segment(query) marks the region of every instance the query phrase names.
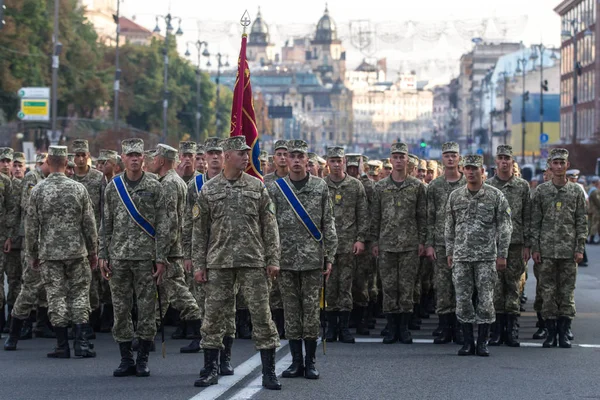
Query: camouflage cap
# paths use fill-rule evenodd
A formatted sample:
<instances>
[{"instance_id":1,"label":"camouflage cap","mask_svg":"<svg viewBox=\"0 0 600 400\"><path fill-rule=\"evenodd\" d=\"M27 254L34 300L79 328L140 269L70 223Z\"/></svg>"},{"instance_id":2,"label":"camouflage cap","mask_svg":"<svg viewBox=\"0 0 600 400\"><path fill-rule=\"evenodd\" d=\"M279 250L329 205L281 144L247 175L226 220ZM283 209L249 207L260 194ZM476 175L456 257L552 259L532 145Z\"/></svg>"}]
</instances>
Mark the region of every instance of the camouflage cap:
<instances>
[{"instance_id":1,"label":"camouflage cap","mask_svg":"<svg viewBox=\"0 0 600 400\"><path fill-rule=\"evenodd\" d=\"M144 154L144 141L139 138L130 138L122 140L121 144L122 148L122 153L127 155L133 153Z\"/></svg>"},{"instance_id":2,"label":"camouflage cap","mask_svg":"<svg viewBox=\"0 0 600 400\"><path fill-rule=\"evenodd\" d=\"M303 140L299 140L295 139L297 140L292 140L288 141L288 152L292 153L293 152L298 152L308 154L308 144Z\"/></svg>"},{"instance_id":3,"label":"camouflage cap","mask_svg":"<svg viewBox=\"0 0 600 400\"><path fill-rule=\"evenodd\" d=\"M369 157L365 155L361 155L361 156L363 163L367 163L369 161Z\"/></svg>"},{"instance_id":4,"label":"camouflage cap","mask_svg":"<svg viewBox=\"0 0 600 400\"><path fill-rule=\"evenodd\" d=\"M268 163L273 163L274 161L274 157L273 155L269 155L268 158Z\"/></svg>"},{"instance_id":5,"label":"camouflage cap","mask_svg":"<svg viewBox=\"0 0 600 400\"><path fill-rule=\"evenodd\" d=\"M560 159L567 160L569 155L569 153L567 149L561 148L552 148L550 152L549 160L551 161L556 159Z\"/></svg>"},{"instance_id":6,"label":"camouflage cap","mask_svg":"<svg viewBox=\"0 0 600 400\"><path fill-rule=\"evenodd\" d=\"M374 176L378 175L383 165L382 161L377 160L373 160L366 163L367 170L367 174L373 176Z\"/></svg>"},{"instance_id":7,"label":"camouflage cap","mask_svg":"<svg viewBox=\"0 0 600 400\"><path fill-rule=\"evenodd\" d=\"M259 156L259 161L263 162L267 162L268 158L268 152L264 150L261 150Z\"/></svg>"},{"instance_id":8,"label":"camouflage cap","mask_svg":"<svg viewBox=\"0 0 600 400\"><path fill-rule=\"evenodd\" d=\"M309 152L307 153L309 162L314 163L318 163L318 158L317 154L312 152ZM292 152L291 150L290 152Z\"/></svg>"},{"instance_id":9,"label":"camouflage cap","mask_svg":"<svg viewBox=\"0 0 600 400\"><path fill-rule=\"evenodd\" d=\"M101 149L98 156L97 161L106 161L110 160L115 161L118 154L116 151L112 150L105 149Z\"/></svg>"},{"instance_id":10,"label":"camouflage cap","mask_svg":"<svg viewBox=\"0 0 600 400\"><path fill-rule=\"evenodd\" d=\"M179 153L182 154L196 154L197 150L197 146L196 142L192 141L181 141L183 142L179 142Z\"/></svg>"},{"instance_id":11,"label":"camouflage cap","mask_svg":"<svg viewBox=\"0 0 600 400\"><path fill-rule=\"evenodd\" d=\"M87 140L83 139L75 139L72 143L72 152L75 153L81 152L85 153L89 152L89 145Z\"/></svg>"},{"instance_id":12,"label":"camouflage cap","mask_svg":"<svg viewBox=\"0 0 600 400\"><path fill-rule=\"evenodd\" d=\"M158 144L157 149L154 155L155 157L158 156L162 157L168 160L176 160L178 155L178 150L168 145L164 144Z\"/></svg>"},{"instance_id":13,"label":"camouflage cap","mask_svg":"<svg viewBox=\"0 0 600 400\"><path fill-rule=\"evenodd\" d=\"M408 148L407 144L400 142L395 142L397 143L392 143L390 152L391 154L398 153L408 154Z\"/></svg>"},{"instance_id":14,"label":"camouflage cap","mask_svg":"<svg viewBox=\"0 0 600 400\"><path fill-rule=\"evenodd\" d=\"M15 162L26 163L25 154L22 152L14 152L13 155L13 161Z\"/></svg>"},{"instance_id":15,"label":"camouflage cap","mask_svg":"<svg viewBox=\"0 0 600 400\"><path fill-rule=\"evenodd\" d=\"M67 159L68 161L67 166L70 167L75 168L76 166L75 161L74 163L75 154L73 153L68 153L67 155Z\"/></svg>"},{"instance_id":16,"label":"camouflage cap","mask_svg":"<svg viewBox=\"0 0 600 400\"><path fill-rule=\"evenodd\" d=\"M479 168L483 167L483 156L475 154L470 154L463 157L463 162L464 166L470 166L479 167Z\"/></svg>"},{"instance_id":17,"label":"camouflage cap","mask_svg":"<svg viewBox=\"0 0 600 400\"><path fill-rule=\"evenodd\" d=\"M513 149L511 145L503 144L499 145L498 144L496 154L497 156L502 155L504 155L512 157L513 155Z\"/></svg>"},{"instance_id":18,"label":"camouflage cap","mask_svg":"<svg viewBox=\"0 0 600 400\"><path fill-rule=\"evenodd\" d=\"M326 160L322 157L317 155L317 161L320 166L324 167L326 164Z\"/></svg>"},{"instance_id":19,"label":"camouflage cap","mask_svg":"<svg viewBox=\"0 0 600 400\"><path fill-rule=\"evenodd\" d=\"M49 156L58 157L67 157L68 151L68 150L66 146L49 146L48 150L48 154Z\"/></svg>"},{"instance_id":20,"label":"camouflage cap","mask_svg":"<svg viewBox=\"0 0 600 400\"><path fill-rule=\"evenodd\" d=\"M438 165L437 161L433 160L428 160L427 163L427 170L436 170L438 167Z\"/></svg>"},{"instance_id":21,"label":"camouflage cap","mask_svg":"<svg viewBox=\"0 0 600 400\"><path fill-rule=\"evenodd\" d=\"M412 154L408 154L408 160L410 164L414 164L414 166L417 166L419 163L419 159L416 155Z\"/></svg>"},{"instance_id":22,"label":"camouflage cap","mask_svg":"<svg viewBox=\"0 0 600 400\"><path fill-rule=\"evenodd\" d=\"M329 158L344 158L345 156L345 152L343 147L339 146L333 146L327 148L327 153L326 157Z\"/></svg>"},{"instance_id":23,"label":"camouflage cap","mask_svg":"<svg viewBox=\"0 0 600 400\"><path fill-rule=\"evenodd\" d=\"M390 158L385 158L380 160L382 162L383 166L383 168L388 169L392 169L393 167L390 161Z\"/></svg>"},{"instance_id":24,"label":"camouflage cap","mask_svg":"<svg viewBox=\"0 0 600 400\"><path fill-rule=\"evenodd\" d=\"M275 151L279 149L283 149L288 150L288 141L284 140L277 140L274 145L274 151Z\"/></svg>"},{"instance_id":25,"label":"camouflage cap","mask_svg":"<svg viewBox=\"0 0 600 400\"><path fill-rule=\"evenodd\" d=\"M418 165L418 170L427 170L427 160L423 159L420 159Z\"/></svg>"},{"instance_id":26,"label":"camouflage cap","mask_svg":"<svg viewBox=\"0 0 600 400\"><path fill-rule=\"evenodd\" d=\"M460 153L460 149L458 143L454 142L447 142L442 144L442 154L445 153L449 152Z\"/></svg>"},{"instance_id":27,"label":"camouflage cap","mask_svg":"<svg viewBox=\"0 0 600 400\"><path fill-rule=\"evenodd\" d=\"M205 144L202 144L198 143L196 149L196 154L202 155L205 154Z\"/></svg>"},{"instance_id":28,"label":"camouflage cap","mask_svg":"<svg viewBox=\"0 0 600 400\"><path fill-rule=\"evenodd\" d=\"M243 136L233 136L223 140L222 147L223 145L223 151L246 151L252 149L246 143L246 138Z\"/></svg>"},{"instance_id":29,"label":"camouflage cap","mask_svg":"<svg viewBox=\"0 0 600 400\"><path fill-rule=\"evenodd\" d=\"M14 151L12 148L8 147L0 147L0 160L7 159L11 161L13 160L14 152Z\"/></svg>"},{"instance_id":30,"label":"camouflage cap","mask_svg":"<svg viewBox=\"0 0 600 400\"><path fill-rule=\"evenodd\" d=\"M48 155L47 153L37 153L36 156L36 163L43 163L45 162Z\"/></svg>"},{"instance_id":31,"label":"camouflage cap","mask_svg":"<svg viewBox=\"0 0 600 400\"><path fill-rule=\"evenodd\" d=\"M208 152L209 151L223 151L223 140L219 138L215 137L211 137L206 140L204 147L204 151Z\"/></svg>"},{"instance_id":32,"label":"camouflage cap","mask_svg":"<svg viewBox=\"0 0 600 400\"><path fill-rule=\"evenodd\" d=\"M359 167L360 163L360 160L362 156L359 154L347 154L345 155L346 161L346 166L348 167L352 166Z\"/></svg>"}]
</instances>

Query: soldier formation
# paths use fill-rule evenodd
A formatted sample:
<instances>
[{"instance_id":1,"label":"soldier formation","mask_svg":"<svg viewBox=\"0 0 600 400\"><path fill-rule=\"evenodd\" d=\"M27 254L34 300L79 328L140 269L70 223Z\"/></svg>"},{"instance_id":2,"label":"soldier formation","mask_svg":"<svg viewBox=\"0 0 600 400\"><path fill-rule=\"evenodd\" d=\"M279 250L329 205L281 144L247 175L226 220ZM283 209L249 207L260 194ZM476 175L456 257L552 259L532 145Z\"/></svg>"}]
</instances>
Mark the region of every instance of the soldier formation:
<instances>
[{"instance_id":1,"label":"soldier formation","mask_svg":"<svg viewBox=\"0 0 600 400\"><path fill-rule=\"evenodd\" d=\"M275 351L283 337L288 338L293 362L281 376L319 379L315 356L323 317L328 325L323 340L355 343L351 327L360 335L369 335L376 316L386 315L383 343L413 343L410 330L419 329L421 320L434 312L440 317L434 344L461 343L460 355L490 356L488 345L518 347L520 302L527 263L532 257L536 282L537 339L544 339L543 347L571 347L571 322L575 316L574 292L578 263L583 261L588 233L585 191L567 178L568 150L551 149L544 182L532 190L515 167L511 145L497 146L496 175L487 180L481 155L460 156L459 146L451 141L442 146L442 161L419 160L404 143L392 143L389 159L371 160L359 154L346 154L343 147L329 147L325 159L311 152L303 140L276 141L272 157L265 152L259 156L265 183L243 172L248 168L250 148L241 136L227 139L209 138L203 145L182 141L178 149L162 144L148 151L141 139L124 139L120 155L115 150L102 150L93 169L87 140L74 139L70 154L65 146L51 146L47 154L37 154L35 167L25 175L25 155L0 147L0 239L4 246L0 266L8 281L8 294L0 284L1 321L9 334L3 349L16 350L19 340L32 335L31 313L36 310L36 336L56 337L56 347L47 357L71 358L70 338L75 357L94 357L94 331L111 332L120 349L121 361L113 376L149 376L148 358L168 307L178 311L182 322L173 337L192 339L181 353L204 352L204 365L194 385L202 387L218 384L219 376L235 374L230 360L234 338L252 338L262 357L263 386L276 391L282 388L275 372ZM4 300L9 309L9 322L4 321ZM589 203L600 205L596 190ZM478 324L477 343L472 326Z\"/></svg>"}]
</instances>

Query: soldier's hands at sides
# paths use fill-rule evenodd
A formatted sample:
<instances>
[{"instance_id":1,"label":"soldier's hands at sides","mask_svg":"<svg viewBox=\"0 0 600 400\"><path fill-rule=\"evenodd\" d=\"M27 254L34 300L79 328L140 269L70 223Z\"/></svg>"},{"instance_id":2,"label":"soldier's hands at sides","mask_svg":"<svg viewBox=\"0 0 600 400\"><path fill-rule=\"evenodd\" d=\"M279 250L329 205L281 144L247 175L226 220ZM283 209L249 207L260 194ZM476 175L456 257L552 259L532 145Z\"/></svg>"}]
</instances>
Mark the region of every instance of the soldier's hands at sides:
<instances>
[{"instance_id":1,"label":"soldier's hands at sides","mask_svg":"<svg viewBox=\"0 0 600 400\"><path fill-rule=\"evenodd\" d=\"M353 249L353 253L354 255L358 255L362 254L365 250L365 246L363 242L358 241L354 243Z\"/></svg>"},{"instance_id":2,"label":"soldier's hands at sides","mask_svg":"<svg viewBox=\"0 0 600 400\"><path fill-rule=\"evenodd\" d=\"M112 276L112 271L109 264L108 260L104 259L99 259L98 262L101 272L103 279L108 280L106 281L110 280L111 274Z\"/></svg>"},{"instance_id":3,"label":"soldier's hands at sides","mask_svg":"<svg viewBox=\"0 0 600 400\"><path fill-rule=\"evenodd\" d=\"M156 279L157 285L161 285L163 281L163 277L166 270L166 268L165 264L161 263L156 263L156 269L152 276Z\"/></svg>"},{"instance_id":4,"label":"soldier's hands at sides","mask_svg":"<svg viewBox=\"0 0 600 400\"><path fill-rule=\"evenodd\" d=\"M418 254L421 258L421 256L425 256L426 255L425 252L425 248L423 244L419 244L418 249Z\"/></svg>"},{"instance_id":5,"label":"soldier's hands at sides","mask_svg":"<svg viewBox=\"0 0 600 400\"><path fill-rule=\"evenodd\" d=\"M186 272L189 273L191 272L193 267L192 260L184 260L184 267Z\"/></svg>"},{"instance_id":6,"label":"soldier's hands at sides","mask_svg":"<svg viewBox=\"0 0 600 400\"><path fill-rule=\"evenodd\" d=\"M541 253L539 252L533 252L533 256L532 257L534 261L534 263L539 264L541 264Z\"/></svg>"},{"instance_id":7,"label":"soldier's hands at sides","mask_svg":"<svg viewBox=\"0 0 600 400\"><path fill-rule=\"evenodd\" d=\"M451 268L453 267L453 258L452 256L448 256L447 259L448 267Z\"/></svg>"},{"instance_id":8,"label":"soldier's hands at sides","mask_svg":"<svg viewBox=\"0 0 600 400\"><path fill-rule=\"evenodd\" d=\"M379 255L379 246L375 245L372 248L372 253L374 257L378 257Z\"/></svg>"},{"instance_id":9,"label":"soldier's hands at sides","mask_svg":"<svg viewBox=\"0 0 600 400\"><path fill-rule=\"evenodd\" d=\"M426 255L431 261L437 260L437 256L434 248L432 247L427 247L426 251Z\"/></svg>"},{"instance_id":10,"label":"soldier's hands at sides","mask_svg":"<svg viewBox=\"0 0 600 400\"><path fill-rule=\"evenodd\" d=\"M30 264L31 268L35 271L38 271L40 266L40 260L38 259L32 259L30 260Z\"/></svg>"},{"instance_id":11,"label":"soldier's hands at sides","mask_svg":"<svg viewBox=\"0 0 600 400\"><path fill-rule=\"evenodd\" d=\"M574 261L578 264L583 260L583 253L575 253Z\"/></svg>"},{"instance_id":12,"label":"soldier's hands at sides","mask_svg":"<svg viewBox=\"0 0 600 400\"><path fill-rule=\"evenodd\" d=\"M207 270L205 269L200 269L194 274L194 278L197 283L204 283L208 281Z\"/></svg>"},{"instance_id":13,"label":"soldier's hands at sides","mask_svg":"<svg viewBox=\"0 0 600 400\"><path fill-rule=\"evenodd\" d=\"M92 270L96 270L98 267L98 256L95 254L91 254L88 256L88 260L90 264L90 266Z\"/></svg>"},{"instance_id":14,"label":"soldier's hands at sides","mask_svg":"<svg viewBox=\"0 0 600 400\"><path fill-rule=\"evenodd\" d=\"M3 249L4 253L9 253L11 251L12 245L11 238L7 238L4 244Z\"/></svg>"},{"instance_id":15,"label":"soldier's hands at sides","mask_svg":"<svg viewBox=\"0 0 600 400\"><path fill-rule=\"evenodd\" d=\"M527 263L531 257L530 249L525 247L523 250L523 259L525 263Z\"/></svg>"},{"instance_id":16,"label":"soldier's hands at sides","mask_svg":"<svg viewBox=\"0 0 600 400\"><path fill-rule=\"evenodd\" d=\"M326 268L323 274L326 278L326 282L327 282L330 276L332 269L332 263L328 262L326 264Z\"/></svg>"},{"instance_id":17,"label":"soldier's hands at sides","mask_svg":"<svg viewBox=\"0 0 600 400\"><path fill-rule=\"evenodd\" d=\"M276 279L279 273L280 268L276 266L267 266L266 270L268 275L271 279Z\"/></svg>"},{"instance_id":18,"label":"soldier's hands at sides","mask_svg":"<svg viewBox=\"0 0 600 400\"><path fill-rule=\"evenodd\" d=\"M496 261L496 268L498 271L502 271L506 269L507 263L507 262L506 258L502 258L498 257Z\"/></svg>"}]
</instances>

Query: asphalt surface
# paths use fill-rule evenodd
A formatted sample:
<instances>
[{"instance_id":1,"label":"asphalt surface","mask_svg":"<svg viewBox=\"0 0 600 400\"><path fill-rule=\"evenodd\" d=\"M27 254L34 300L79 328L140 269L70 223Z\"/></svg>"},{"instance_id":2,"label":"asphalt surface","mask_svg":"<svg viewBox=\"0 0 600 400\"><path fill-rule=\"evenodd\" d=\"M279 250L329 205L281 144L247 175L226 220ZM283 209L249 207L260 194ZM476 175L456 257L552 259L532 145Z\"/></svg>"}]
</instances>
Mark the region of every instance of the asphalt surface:
<instances>
[{"instance_id":1,"label":"asphalt surface","mask_svg":"<svg viewBox=\"0 0 600 400\"><path fill-rule=\"evenodd\" d=\"M371 331L371 336L357 336L357 344L328 343L325 356L320 345L317 354L317 365L322 378L314 382L302 378L282 379L283 391L262 390L260 384L260 359L250 340L236 340L233 349L234 376L221 378L219 385L205 389L195 388L193 384L203 363L203 354L180 354L178 349L189 341L167 339L167 358L161 358L159 340L156 353L151 353L149 364L152 372L149 378L113 378L112 371L119 363L119 351L110 334L99 334L94 342L98 355L95 359L52 360L44 355L54 347L54 339L36 339L19 342L19 350L14 352L0 351L0 399L126 400L173 399L337 399L514 399L583 399L600 398L600 382L597 378L600 367L600 246L588 246L590 266L579 270L576 294L578 314L573 323L575 338L572 349L542 349L540 341L531 339L536 322L532 307L536 283L531 268L526 289L529 299L521 320L520 340L523 344L522 348L490 347L491 357L457 357L458 345L433 345L431 333L438 321L435 316L423 322L422 330L412 332L416 343L412 345L383 345L379 336L384 320L379 320L377 329ZM277 353L277 371L280 372L288 366L290 359L288 343L284 341ZM168 338L174 328L167 327Z\"/></svg>"}]
</instances>

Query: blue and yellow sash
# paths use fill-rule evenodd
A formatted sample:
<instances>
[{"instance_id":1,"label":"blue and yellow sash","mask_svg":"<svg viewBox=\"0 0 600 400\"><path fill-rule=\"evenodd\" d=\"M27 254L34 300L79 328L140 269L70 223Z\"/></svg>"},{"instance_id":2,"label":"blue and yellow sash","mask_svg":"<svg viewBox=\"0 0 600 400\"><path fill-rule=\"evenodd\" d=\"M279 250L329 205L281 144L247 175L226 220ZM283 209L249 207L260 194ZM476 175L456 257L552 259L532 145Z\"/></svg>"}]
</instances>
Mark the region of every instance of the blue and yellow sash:
<instances>
[{"instance_id":1,"label":"blue and yellow sash","mask_svg":"<svg viewBox=\"0 0 600 400\"><path fill-rule=\"evenodd\" d=\"M155 229L150 222L149 222L140 214L132 200L126 188L121 176L116 176L113 180L119 196L121 200L127 211L136 224L147 234L152 238L155 238Z\"/></svg>"},{"instance_id":2,"label":"blue and yellow sash","mask_svg":"<svg viewBox=\"0 0 600 400\"><path fill-rule=\"evenodd\" d=\"M292 189L284 178L279 178L275 182L296 215L297 217L314 239L316 241L320 243L322 242L322 233L313 221L301 203Z\"/></svg>"},{"instance_id":3,"label":"blue and yellow sash","mask_svg":"<svg viewBox=\"0 0 600 400\"><path fill-rule=\"evenodd\" d=\"M195 177L195 184L197 192L198 193L200 193L201 189L202 189L203 185L206 181L205 174L200 174Z\"/></svg>"}]
</instances>

